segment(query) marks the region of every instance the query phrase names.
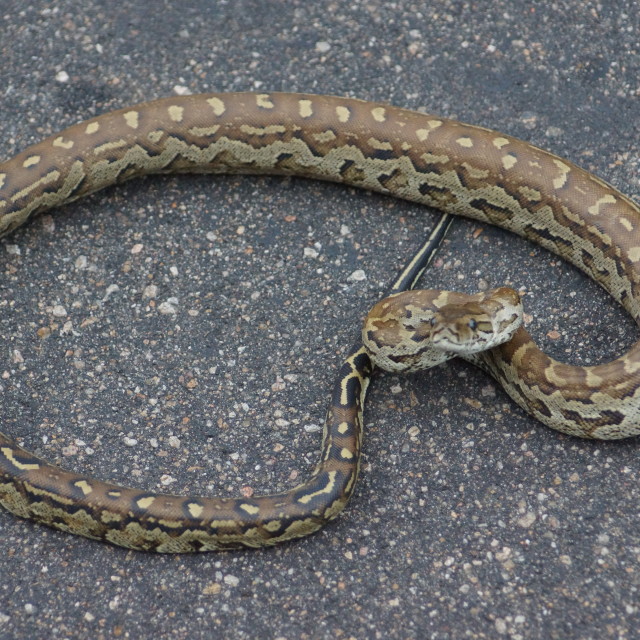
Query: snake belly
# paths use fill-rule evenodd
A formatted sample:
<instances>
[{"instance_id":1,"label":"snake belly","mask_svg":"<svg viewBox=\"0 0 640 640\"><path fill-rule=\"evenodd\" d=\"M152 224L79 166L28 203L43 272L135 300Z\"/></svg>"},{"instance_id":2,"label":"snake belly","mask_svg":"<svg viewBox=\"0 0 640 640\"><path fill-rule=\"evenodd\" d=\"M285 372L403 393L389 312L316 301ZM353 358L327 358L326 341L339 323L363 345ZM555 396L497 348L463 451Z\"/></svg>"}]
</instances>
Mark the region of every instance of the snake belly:
<instances>
[{"instance_id":1,"label":"snake belly","mask_svg":"<svg viewBox=\"0 0 640 640\"><path fill-rule=\"evenodd\" d=\"M121 181L146 174L187 172L291 175L332 181L380 192L502 227L547 248L578 267L603 286L637 321L640 317L640 208L605 182L568 161L501 133L387 105L321 95L274 93L231 93L171 97L107 113L69 128L29 148L0 165L0 235L6 235L34 215ZM16 514L66 531L136 549L169 552L199 551L270 545L314 532L344 509L357 480L362 430L362 407L372 367L365 350L356 348L347 359L327 415L320 460L307 482L287 492L252 498L210 498L162 495L113 485L51 466L20 447L8 436L0 435L0 503ZM611 363L588 367L570 366L557 362L540 351L524 329L519 329L511 341L490 351L481 364L520 406L549 426L569 434L593 438L620 438L640 434L640 342Z\"/></svg>"}]
</instances>

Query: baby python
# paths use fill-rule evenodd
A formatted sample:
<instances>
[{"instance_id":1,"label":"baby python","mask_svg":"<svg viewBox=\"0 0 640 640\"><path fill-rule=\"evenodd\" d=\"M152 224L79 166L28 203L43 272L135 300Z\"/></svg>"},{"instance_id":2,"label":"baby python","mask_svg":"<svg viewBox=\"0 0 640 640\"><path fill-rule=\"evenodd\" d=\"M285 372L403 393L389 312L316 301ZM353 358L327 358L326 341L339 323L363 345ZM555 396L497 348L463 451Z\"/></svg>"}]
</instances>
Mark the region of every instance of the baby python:
<instances>
[{"instance_id":1,"label":"baby python","mask_svg":"<svg viewBox=\"0 0 640 640\"><path fill-rule=\"evenodd\" d=\"M0 234L7 234L34 215L111 185L143 174L189 172L292 175L338 182L380 192L495 225L518 234L560 255L603 286L636 320L640 319L640 209L635 203L598 178L563 159L501 133L387 105L319 95L275 93L234 93L171 97L112 112L71 127L23 151L0 166ZM0 503L15 514L69 532L139 550L185 552L271 545L315 532L343 509L354 489L359 467L363 401L374 366L365 348L358 344L345 361L328 411L319 462L307 482L283 493L253 498L211 498L163 495L109 484L52 466L19 447L10 437L0 434ZM542 422L565 433L590 438L614 439L640 434L640 342L612 363L586 367L564 365L544 355L521 326L506 343L467 357L489 371L517 403ZM408 298L391 318L389 304L378 308L381 315L368 319L364 337L393 360L393 342L377 331L393 323L421 349L433 328L430 320L422 327L411 323L417 298ZM475 319L472 308L465 321L470 329L485 318ZM448 304L444 295L434 303L437 314ZM397 290L412 286L415 273Z\"/></svg>"}]
</instances>

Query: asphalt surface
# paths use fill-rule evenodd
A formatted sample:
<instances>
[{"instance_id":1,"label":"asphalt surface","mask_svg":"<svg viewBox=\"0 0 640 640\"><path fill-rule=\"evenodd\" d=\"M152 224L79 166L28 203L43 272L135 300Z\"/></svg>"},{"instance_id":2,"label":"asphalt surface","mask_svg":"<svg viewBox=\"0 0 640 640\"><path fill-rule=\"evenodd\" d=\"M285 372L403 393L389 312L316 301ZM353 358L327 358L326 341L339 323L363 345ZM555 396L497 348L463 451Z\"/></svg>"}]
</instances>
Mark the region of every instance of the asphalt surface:
<instances>
[{"instance_id":1,"label":"asphalt surface","mask_svg":"<svg viewBox=\"0 0 640 640\"><path fill-rule=\"evenodd\" d=\"M0 297L2 429L48 459L80 472L151 490L215 494L262 493L293 486L314 466L333 377L366 312L433 222L433 214L419 207L331 185L271 178L166 177L143 180L105 191L38 219L2 242ZM378 377L367 402L365 461L356 494L342 517L314 536L266 551L168 557L136 553L53 531L0 512L0 638L248 638L287 639L638 638L640 625L640 442L588 443L553 432L527 417L488 377L464 363L453 362L422 375ZM0 156L8 157L32 142L97 113L178 92L285 90L348 95L420 109L514 134L585 166L633 197L640 197L640 59L638 7L634 0L606 2L346 2L129 2L1 0L0 5ZM468 290L506 284L524 291L531 332L552 355L573 363L599 363L618 355L638 337L634 323L592 282L548 253L495 229L459 220L426 278L427 285ZM363 269L364 281L349 277Z\"/></svg>"}]
</instances>

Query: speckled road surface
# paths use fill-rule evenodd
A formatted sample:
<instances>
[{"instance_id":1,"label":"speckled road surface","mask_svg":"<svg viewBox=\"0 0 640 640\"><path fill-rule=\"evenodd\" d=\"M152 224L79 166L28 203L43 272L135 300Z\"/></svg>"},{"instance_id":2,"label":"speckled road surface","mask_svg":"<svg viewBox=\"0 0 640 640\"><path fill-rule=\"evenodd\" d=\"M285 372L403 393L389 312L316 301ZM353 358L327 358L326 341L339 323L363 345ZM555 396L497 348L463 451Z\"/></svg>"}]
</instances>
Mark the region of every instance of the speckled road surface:
<instances>
[{"instance_id":1,"label":"speckled road surface","mask_svg":"<svg viewBox=\"0 0 640 640\"><path fill-rule=\"evenodd\" d=\"M416 206L331 185L273 178L165 177L127 183L41 217L0 244L0 377L4 430L52 462L111 481L161 491L219 494L259 493L294 486L314 466L333 377L365 314L433 221L433 214ZM317 535L272 550L176 557L145 555L58 533L0 512L0 638L246 638L287 639L637 638L640 625L640 442L587 443L552 432L523 414L489 378L464 363L453 362L423 375L379 377L367 404L365 461L356 494L343 515ZM5 157L66 126L107 110L174 93L237 90L284 90L349 95L429 111L514 134L587 167L637 199L640 195L640 58L638 9L632 0L603 3L456 2L127 2L0 1L0 155ZM556 258L501 231L459 220L425 281L430 285L467 290L507 284L524 290L530 330L552 355L576 363L602 362L618 354L638 337L634 325L597 286Z\"/></svg>"}]
</instances>

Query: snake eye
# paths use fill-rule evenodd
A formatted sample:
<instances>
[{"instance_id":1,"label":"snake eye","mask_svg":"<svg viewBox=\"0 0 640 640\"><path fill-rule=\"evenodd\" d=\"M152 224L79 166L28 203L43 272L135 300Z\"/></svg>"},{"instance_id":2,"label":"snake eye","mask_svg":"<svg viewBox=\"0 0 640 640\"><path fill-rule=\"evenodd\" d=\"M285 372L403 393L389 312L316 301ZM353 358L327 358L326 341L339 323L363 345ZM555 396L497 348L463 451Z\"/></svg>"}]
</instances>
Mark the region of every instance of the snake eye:
<instances>
[{"instance_id":1,"label":"snake eye","mask_svg":"<svg viewBox=\"0 0 640 640\"><path fill-rule=\"evenodd\" d=\"M429 325L432 327L434 327L436 323L435 317L431 317L429 321Z\"/></svg>"},{"instance_id":2,"label":"snake eye","mask_svg":"<svg viewBox=\"0 0 640 640\"><path fill-rule=\"evenodd\" d=\"M477 322L474 318L470 319L468 323L468 326L472 331L477 329Z\"/></svg>"}]
</instances>

